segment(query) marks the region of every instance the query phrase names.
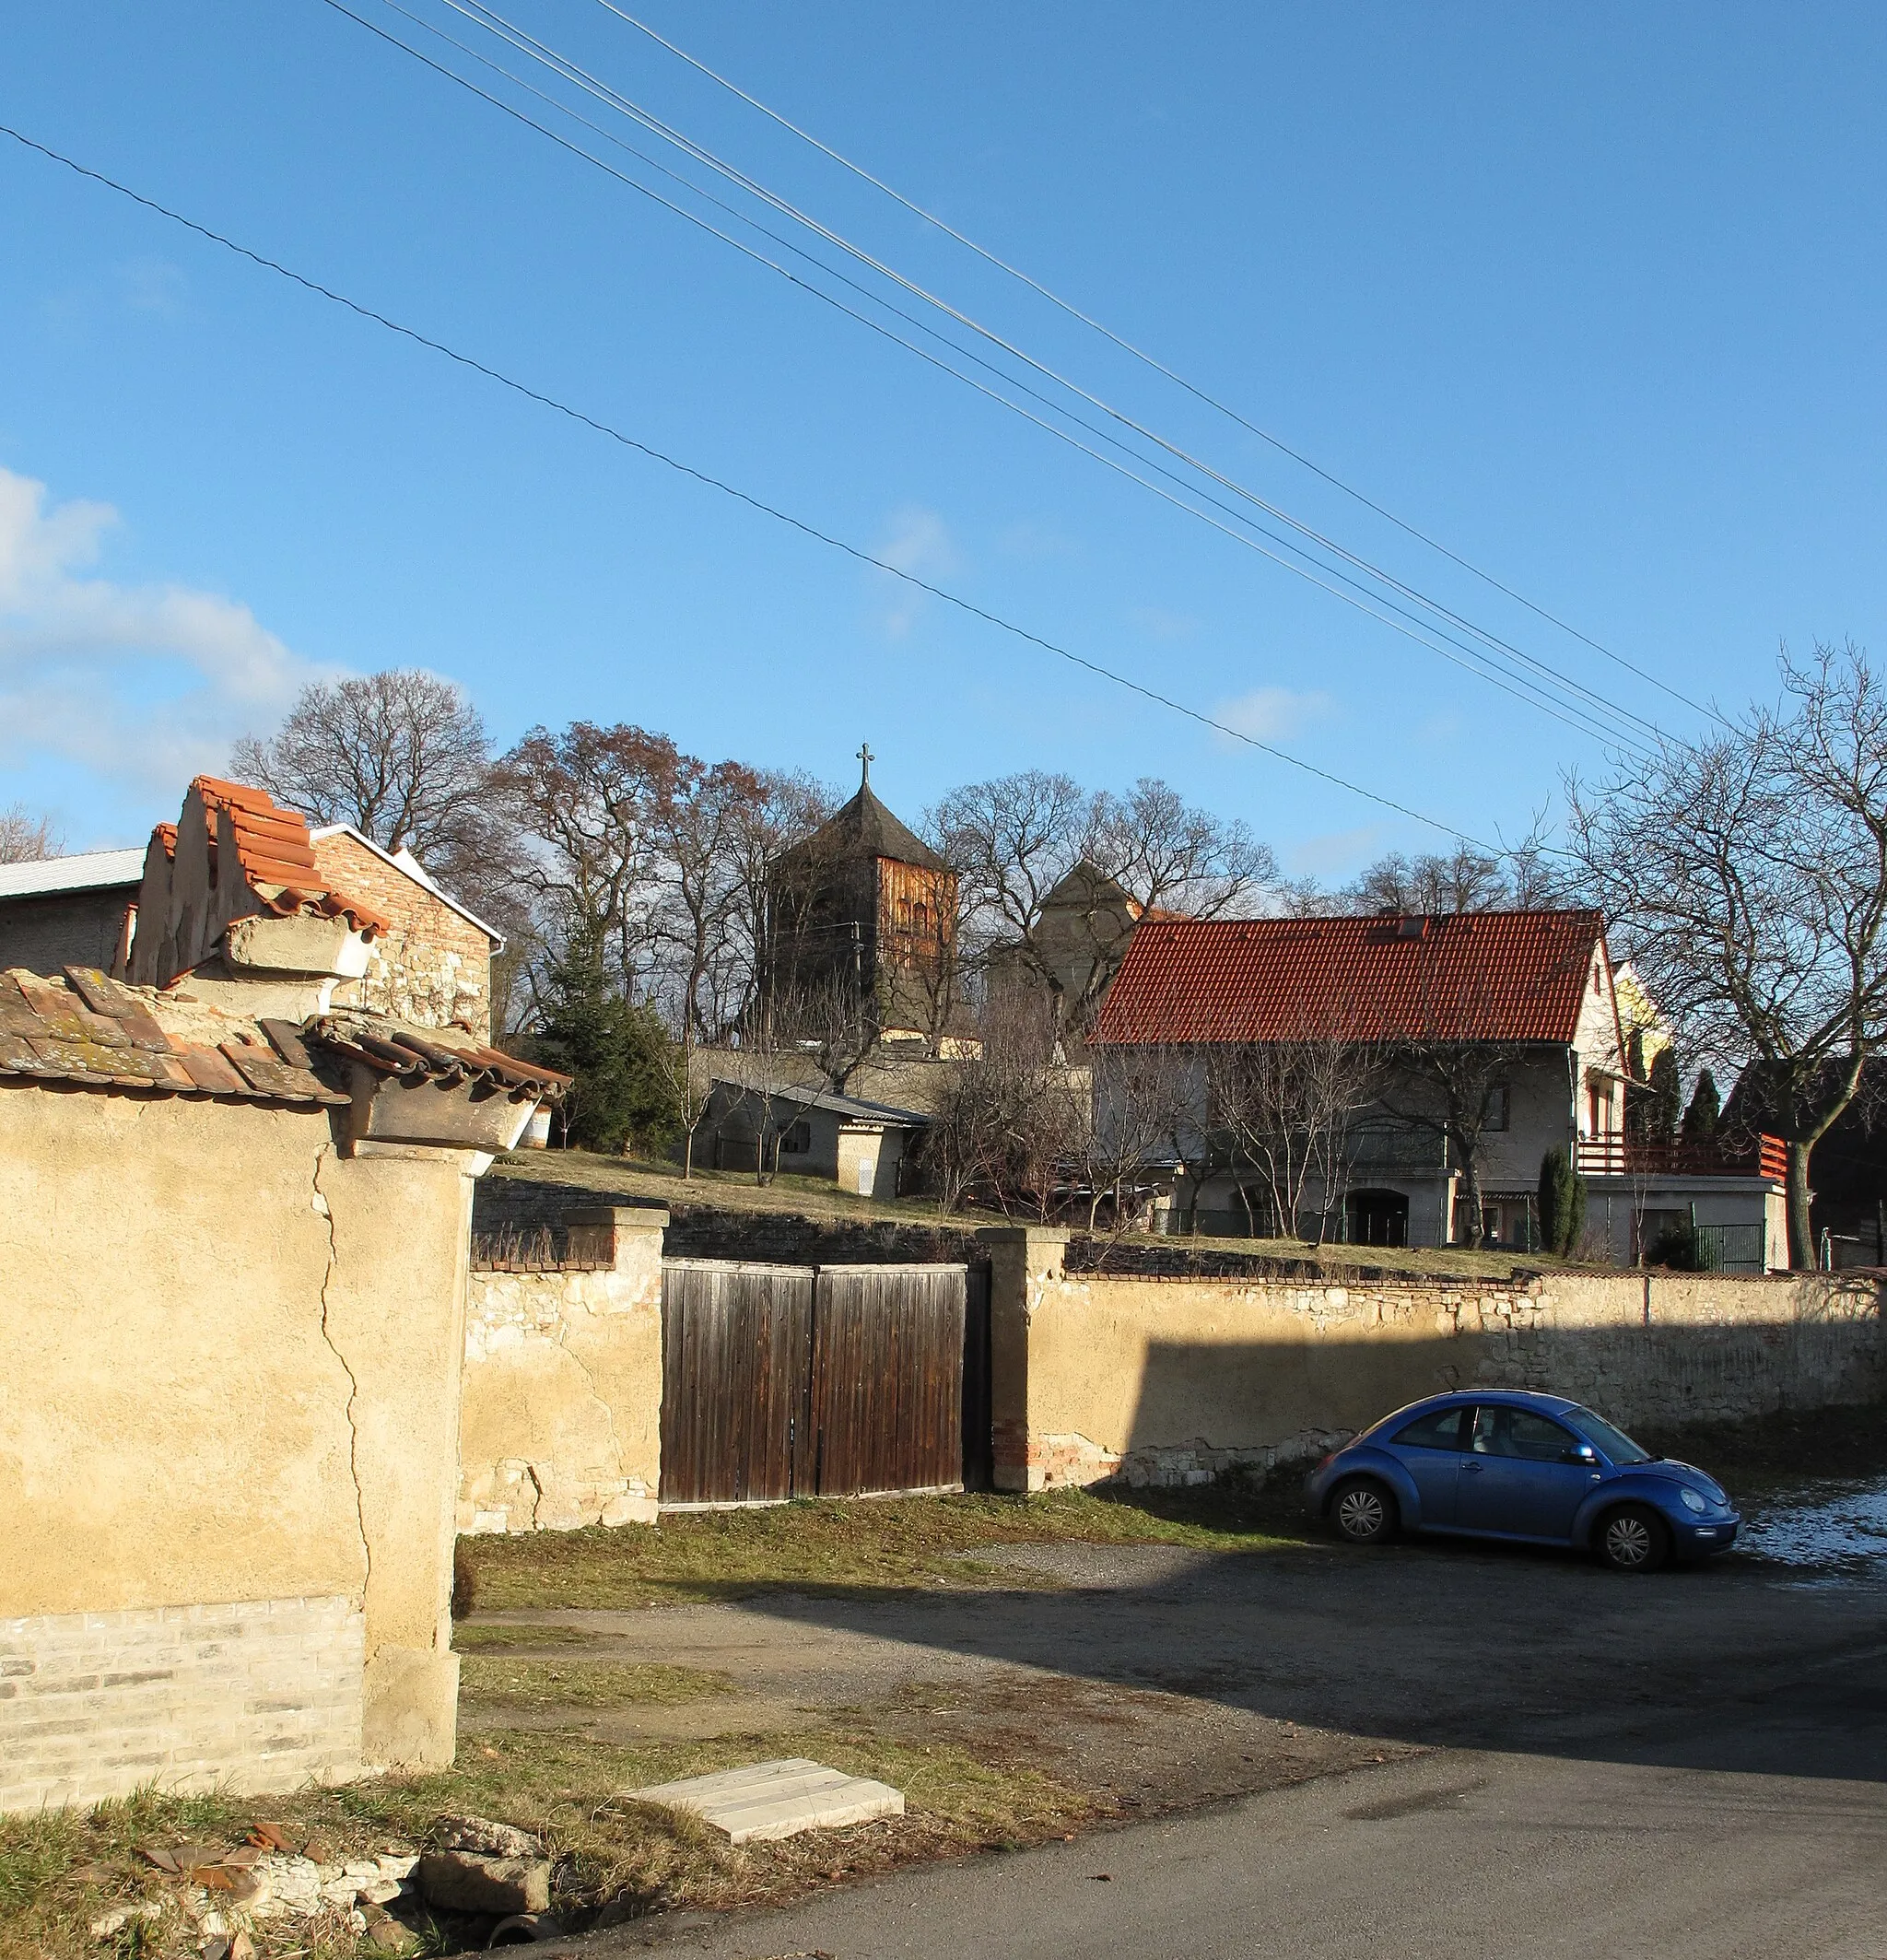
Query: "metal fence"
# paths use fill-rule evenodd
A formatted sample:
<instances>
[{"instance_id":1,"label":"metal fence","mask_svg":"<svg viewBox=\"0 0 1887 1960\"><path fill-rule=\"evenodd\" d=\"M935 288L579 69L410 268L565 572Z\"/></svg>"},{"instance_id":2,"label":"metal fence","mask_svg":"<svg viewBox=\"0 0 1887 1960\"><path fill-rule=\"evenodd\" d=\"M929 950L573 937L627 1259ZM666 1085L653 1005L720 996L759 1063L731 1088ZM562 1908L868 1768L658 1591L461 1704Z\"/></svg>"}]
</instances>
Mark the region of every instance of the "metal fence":
<instances>
[{"instance_id":1,"label":"metal fence","mask_svg":"<svg viewBox=\"0 0 1887 1960\"><path fill-rule=\"evenodd\" d=\"M1761 1274L1766 1271L1766 1226L1761 1223L1742 1225L1698 1225L1694 1227L1699 1271Z\"/></svg>"}]
</instances>

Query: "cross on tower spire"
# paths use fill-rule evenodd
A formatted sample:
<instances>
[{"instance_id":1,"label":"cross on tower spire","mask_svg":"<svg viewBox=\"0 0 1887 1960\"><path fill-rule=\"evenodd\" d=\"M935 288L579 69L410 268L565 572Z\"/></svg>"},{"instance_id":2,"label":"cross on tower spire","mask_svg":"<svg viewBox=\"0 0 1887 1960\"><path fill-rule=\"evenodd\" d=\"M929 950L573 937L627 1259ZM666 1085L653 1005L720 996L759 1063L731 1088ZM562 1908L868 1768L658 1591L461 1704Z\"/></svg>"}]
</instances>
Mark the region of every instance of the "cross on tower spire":
<instances>
[{"instance_id":1,"label":"cross on tower spire","mask_svg":"<svg viewBox=\"0 0 1887 1960\"><path fill-rule=\"evenodd\" d=\"M862 766L861 789L869 786L869 773L871 762L875 758L867 742L856 753Z\"/></svg>"}]
</instances>

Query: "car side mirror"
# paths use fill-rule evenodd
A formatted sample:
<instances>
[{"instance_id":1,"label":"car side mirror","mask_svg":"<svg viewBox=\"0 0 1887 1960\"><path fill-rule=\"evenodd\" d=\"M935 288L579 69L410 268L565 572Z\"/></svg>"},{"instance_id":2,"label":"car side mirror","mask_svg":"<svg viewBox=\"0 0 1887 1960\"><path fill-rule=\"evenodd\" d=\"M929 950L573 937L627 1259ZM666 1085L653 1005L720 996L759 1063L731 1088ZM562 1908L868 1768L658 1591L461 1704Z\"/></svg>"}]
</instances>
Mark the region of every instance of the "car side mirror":
<instances>
[{"instance_id":1,"label":"car side mirror","mask_svg":"<svg viewBox=\"0 0 1887 1960\"><path fill-rule=\"evenodd\" d=\"M1563 1460L1568 1462L1591 1465L1598 1461L1596 1449L1588 1443L1582 1442L1572 1447L1565 1452Z\"/></svg>"}]
</instances>

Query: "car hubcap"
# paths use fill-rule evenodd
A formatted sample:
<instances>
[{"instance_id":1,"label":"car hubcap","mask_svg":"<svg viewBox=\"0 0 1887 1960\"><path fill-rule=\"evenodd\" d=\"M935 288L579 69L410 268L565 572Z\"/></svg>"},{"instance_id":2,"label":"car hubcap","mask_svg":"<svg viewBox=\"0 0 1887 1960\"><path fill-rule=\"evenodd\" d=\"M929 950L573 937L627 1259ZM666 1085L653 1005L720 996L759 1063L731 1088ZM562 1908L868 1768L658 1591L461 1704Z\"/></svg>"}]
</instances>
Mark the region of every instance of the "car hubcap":
<instances>
[{"instance_id":1,"label":"car hubcap","mask_svg":"<svg viewBox=\"0 0 1887 1960\"><path fill-rule=\"evenodd\" d=\"M1345 1533L1354 1538L1368 1538L1376 1536L1381 1526L1383 1516L1383 1504L1374 1493L1360 1489L1345 1494L1339 1508L1339 1522Z\"/></svg>"},{"instance_id":2,"label":"car hubcap","mask_svg":"<svg viewBox=\"0 0 1887 1960\"><path fill-rule=\"evenodd\" d=\"M1650 1534L1642 1520L1628 1517L1614 1520L1608 1526L1606 1536L1608 1549L1614 1562L1620 1566L1635 1567L1645 1563L1650 1552Z\"/></svg>"}]
</instances>

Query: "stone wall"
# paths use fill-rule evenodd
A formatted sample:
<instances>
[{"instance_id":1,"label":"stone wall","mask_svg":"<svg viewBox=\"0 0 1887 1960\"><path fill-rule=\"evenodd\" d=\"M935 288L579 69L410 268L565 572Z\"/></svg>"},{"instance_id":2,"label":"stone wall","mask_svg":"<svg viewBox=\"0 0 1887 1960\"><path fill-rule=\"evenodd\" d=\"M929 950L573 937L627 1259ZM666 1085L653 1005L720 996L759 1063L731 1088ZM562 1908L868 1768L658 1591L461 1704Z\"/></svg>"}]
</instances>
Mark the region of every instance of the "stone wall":
<instances>
[{"instance_id":1,"label":"stone wall","mask_svg":"<svg viewBox=\"0 0 1887 1960\"><path fill-rule=\"evenodd\" d=\"M817 1219L786 1211L741 1211L703 1203L669 1206L666 1256L807 1265L862 1263L976 1263L988 1257L973 1226L916 1225L893 1219ZM639 1201L604 1189L507 1175L499 1168L480 1181L475 1201L474 1238L475 1257L501 1259L509 1248L532 1244L540 1231L560 1253L568 1244L568 1219L601 1206L637 1207ZM662 1210L652 1200L640 1208Z\"/></svg>"},{"instance_id":2,"label":"stone wall","mask_svg":"<svg viewBox=\"0 0 1887 1960\"><path fill-rule=\"evenodd\" d=\"M365 903L388 920L392 930L369 942L368 970L361 980L343 982L335 991L334 1003L388 1014L423 1027L445 1027L460 1020L481 1040L491 1039L490 938L416 880L342 830L313 835L312 847L319 869L336 889Z\"/></svg>"},{"instance_id":3,"label":"stone wall","mask_svg":"<svg viewBox=\"0 0 1887 1960\"><path fill-rule=\"evenodd\" d=\"M501 1532L653 1520L659 1494L662 1373L662 1261L665 1212L638 1207L598 1208L592 1191L587 1207L565 1207L557 1216L565 1242L577 1239L577 1263L519 1271L475 1262L468 1281L458 1514L463 1532ZM482 1244L504 1244L505 1235L487 1215Z\"/></svg>"},{"instance_id":4,"label":"stone wall","mask_svg":"<svg viewBox=\"0 0 1887 1960\"><path fill-rule=\"evenodd\" d=\"M1301 1463L1405 1403L1454 1388L1514 1386L1585 1400L1627 1427L1745 1418L1778 1408L1860 1403L1887 1393L1887 1344L1879 1276L1811 1275L1766 1279L1647 1273L1517 1274L1503 1284L1400 1276L1342 1285L1283 1277L1156 1278L1067 1272L1061 1234L1022 1229L991 1233L996 1479L1000 1488L1034 1489L1119 1476L1142 1485L1198 1482L1232 1469L1266 1473Z\"/></svg>"}]
</instances>

